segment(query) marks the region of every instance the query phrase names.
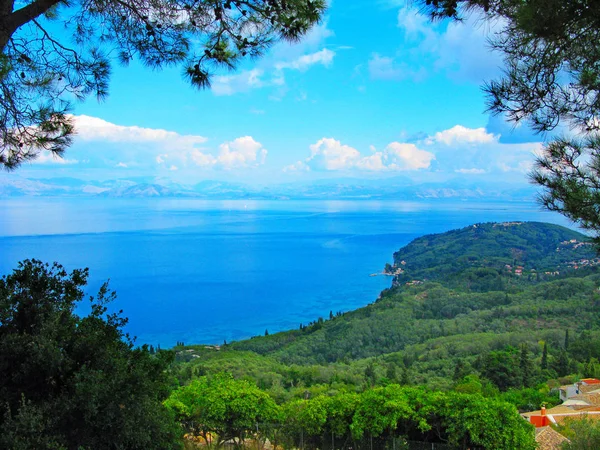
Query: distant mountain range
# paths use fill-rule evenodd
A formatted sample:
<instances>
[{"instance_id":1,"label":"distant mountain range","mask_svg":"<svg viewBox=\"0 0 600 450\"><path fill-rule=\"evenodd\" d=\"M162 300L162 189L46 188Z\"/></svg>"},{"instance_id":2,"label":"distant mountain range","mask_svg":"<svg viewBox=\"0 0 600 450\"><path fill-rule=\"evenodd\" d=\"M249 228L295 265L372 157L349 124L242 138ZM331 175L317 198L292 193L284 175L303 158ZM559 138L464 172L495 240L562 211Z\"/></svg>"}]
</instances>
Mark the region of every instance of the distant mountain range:
<instances>
[{"instance_id":1,"label":"distant mountain range","mask_svg":"<svg viewBox=\"0 0 600 450\"><path fill-rule=\"evenodd\" d=\"M87 181L75 178L54 178L36 179L10 175L0 176L0 197L25 196L50 196L136 198L167 197L213 199L244 199L265 200L288 199L335 199L412 200L455 200L530 201L535 198L536 188L529 186L510 186L482 181L472 182L456 179L446 183L418 183L403 177L367 180L347 178L320 180L310 182L298 182L261 186L212 180L207 180L191 185L176 183L169 179L160 177L144 177L103 181Z\"/></svg>"}]
</instances>

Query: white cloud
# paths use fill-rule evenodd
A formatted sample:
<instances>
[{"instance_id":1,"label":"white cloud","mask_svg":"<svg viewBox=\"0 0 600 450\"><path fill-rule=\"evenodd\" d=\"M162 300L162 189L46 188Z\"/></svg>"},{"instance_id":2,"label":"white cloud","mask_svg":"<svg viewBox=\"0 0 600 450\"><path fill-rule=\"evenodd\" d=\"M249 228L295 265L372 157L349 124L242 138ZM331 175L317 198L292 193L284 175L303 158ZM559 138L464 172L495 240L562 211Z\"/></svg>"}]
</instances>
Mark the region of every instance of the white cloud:
<instances>
[{"instance_id":1,"label":"white cloud","mask_svg":"<svg viewBox=\"0 0 600 450\"><path fill-rule=\"evenodd\" d=\"M487 144L499 141L498 140L498 136L488 133L484 127L474 129L465 127L461 125L457 125L444 131L435 133L436 134L426 140L426 144L441 143L450 146L460 144Z\"/></svg>"},{"instance_id":2,"label":"white cloud","mask_svg":"<svg viewBox=\"0 0 600 450\"><path fill-rule=\"evenodd\" d=\"M498 52L492 51L487 41L504 28L504 23L498 20L494 21L485 21L481 15L471 14L463 22L451 22L444 33L438 37L434 47L437 55L436 68L448 70L452 77L461 80L467 80L478 84L496 76L500 73L500 69L503 65L501 56Z\"/></svg>"},{"instance_id":3,"label":"white cloud","mask_svg":"<svg viewBox=\"0 0 600 450\"><path fill-rule=\"evenodd\" d=\"M195 150L190 153L190 157L192 161L196 166L203 167L208 167L216 165L216 158L212 155L204 153L198 150Z\"/></svg>"},{"instance_id":4,"label":"white cloud","mask_svg":"<svg viewBox=\"0 0 600 450\"><path fill-rule=\"evenodd\" d=\"M81 161L74 159L66 159L55 155L47 151L43 151L38 154L37 158L32 161L33 164L51 164L68 165L77 164Z\"/></svg>"},{"instance_id":5,"label":"white cloud","mask_svg":"<svg viewBox=\"0 0 600 450\"><path fill-rule=\"evenodd\" d=\"M370 171L401 171L416 170L428 168L435 157L432 153L422 150L413 144L392 142L382 151L375 151L371 148L372 154L364 157L359 151L332 138L323 138L310 146L311 154L305 161L299 161L285 168L285 171L313 170L320 171L340 171L347 170Z\"/></svg>"},{"instance_id":6,"label":"white cloud","mask_svg":"<svg viewBox=\"0 0 600 450\"><path fill-rule=\"evenodd\" d=\"M425 169L430 167L431 161L435 159L435 156L430 152L419 149L416 145L409 143L392 142L383 150L383 157L387 168L391 170L412 170Z\"/></svg>"},{"instance_id":7,"label":"white cloud","mask_svg":"<svg viewBox=\"0 0 600 450\"><path fill-rule=\"evenodd\" d=\"M262 145L251 136L242 136L232 140L208 145L207 138L197 135L185 135L172 131L134 126L117 125L101 119L87 116L76 116L77 138L69 153L73 159L56 158L46 152L35 162L39 164L85 164L88 169L136 169L140 171L152 171L159 167L166 170L179 171L206 169L241 169L258 167L264 164L268 153Z\"/></svg>"},{"instance_id":8,"label":"white cloud","mask_svg":"<svg viewBox=\"0 0 600 450\"><path fill-rule=\"evenodd\" d=\"M408 67L420 67L415 72L420 74L419 79L423 79L428 71L435 70L444 71L451 77L460 81L470 81L478 84L499 74L499 69L502 65L501 55L491 50L487 41L503 29L504 25L502 21L486 21L480 14L470 13L461 21L449 21L437 23L432 23L426 15L421 14L417 8L406 6L399 9L397 17L397 25L404 33L402 46L398 49L398 53L393 60L400 58Z\"/></svg>"},{"instance_id":9,"label":"white cloud","mask_svg":"<svg viewBox=\"0 0 600 450\"><path fill-rule=\"evenodd\" d=\"M402 80L405 76L405 72L399 67L395 66L394 60L389 57L380 56L378 53L374 53L368 63L369 73L372 79L393 80Z\"/></svg>"},{"instance_id":10,"label":"white cloud","mask_svg":"<svg viewBox=\"0 0 600 450\"><path fill-rule=\"evenodd\" d=\"M306 163L302 161L299 161L295 163L287 166L283 168L284 173L285 172L303 172L310 171L309 167Z\"/></svg>"},{"instance_id":11,"label":"white cloud","mask_svg":"<svg viewBox=\"0 0 600 450\"><path fill-rule=\"evenodd\" d=\"M408 7L403 7L399 9L397 17L397 24L399 28L403 29L408 38L414 38L422 36L429 36L434 33L433 30L432 25L427 16L419 13L416 9Z\"/></svg>"},{"instance_id":12,"label":"white cloud","mask_svg":"<svg viewBox=\"0 0 600 450\"><path fill-rule=\"evenodd\" d=\"M192 149L207 141L206 137L195 135L181 135L175 132L158 129L146 128L135 126L124 126L114 124L99 118L83 115L78 116L73 116L75 120L77 136L77 140L122 143L152 143L166 149Z\"/></svg>"},{"instance_id":13,"label":"white cloud","mask_svg":"<svg viewBox=\"0 0 600 450\"><path fill-rule=\"evenodd\" d=\"M349 146L343 144L339 141L332 138L322 138L317 143L310 145L311 155L306 161L307 165L312 169L323 170L338 170L350 168L360 157L360 153L355 149Z\"/></svg>"},{"instance_id":14,"label":"white cloud","mask_svg":"<svg viewBox=\"0 0 600 450\"><path fill-rule=\"evenodd\" d=\"M216 76L212 79L211 89L213 93L218 96L228 96L270 86L285 86L285 70L294 70L303 72L318 64L328 67L332 64L335 52L327 49L323 49L313 53L300 55L294 59L275 62L272 67L267 69L255 68L251 70L243 71L237 74Z\"/></svg>"},{"instance_id":15,"label":"white cloud","mask_svg":"<svg viewBox=\"0 0 600 450\"><path fill-rule=\"evenodd\" d=\"M336 53L325 48L317 52L303 55L293 60L284 62L279 62L274 65L277 70L290 69L304 71L316 64L320 64L326 67L330 67L331 64Z\"/></svg>"},{"instance_id":16,"label":"white cloud","mask_svg":"<svg viewBox=\"0 0 600 450\"><path fill-rule=\"evenodd\" d=\"M240 92L245 92L265 86L265 83L262 79L264 72L262 69L254 69L250 70L244 71L234 75L215 76L212 81L211 89L214 94L218 96L228 96Z\"/></svg>"},{"instance_id":17,"label":"white cloud","mask_svg":"<svg viewBox=\"0 0 600 450\"><path fill-rule=\"evenodd\" d=\"M256 141L250 136L245 136L236 139L230 142L225 142L219 146L219 153L215 156L211 154L197 150L190 153L190 158L193 164L199 167L212 167L226 169L230 169L256 167L264 163L268 152L263 147L261 143Z\"/></svg>"},{"instance_id":18,"label":"white cloud","mask_svg":"<svg viewBox=\"0 0 600 450\"><path fill-rule=\"evenodd\" d=\"M262 147L262 144L256 141L250 136L245 136L236 139L233 141L224 143L220 145L220 152L217 158L216 163L224 168L229 169L240 167L247 167L263 165L268 151Z\"/></svg>"},{"instance_id":19,"label":"white cloud","mask_svg":"<svg viewBox=\"0 0 600 450\"><path fill-rule=\"evenodd\" d=\"M374 53L368 61L368 67L370 78L376 80L399 81L407 79L411 79L417 81L425 77L426 73L424 68L412 69L405 63L397 63L395 59L390 57L384 56Z\"/></svg>"},{"instance_id":20,"label":"white cloud","mask_svg":"<svg viewBox=\"0 0 600 450\"><path fill-rule=\"evenodd\" d=\"M288 61L296 59L306 54L314 52L323 47L326 40L330 37L334 36L336 34L329 28L327 18L325 21L318 25L311 28L311 30L298 42L281 42L275 46L271 53L272 54L271 61Z\"/></svg>"},{"instance_id":21,"label":"white cloud","mask_svg":"<svg viewBox=\"0 0 600 450\"><path fill-rule=\"evenodd\" d=\"M427 145L427 148L436 154L436 170L465 174L500 173L512 172L524 174L529 172L531 168L536 155L542 147L542 143L502 143L500 135L490 133L484 128L469 128L459 125L423 138L419 143Z\"/></svg>"}]
</instances>

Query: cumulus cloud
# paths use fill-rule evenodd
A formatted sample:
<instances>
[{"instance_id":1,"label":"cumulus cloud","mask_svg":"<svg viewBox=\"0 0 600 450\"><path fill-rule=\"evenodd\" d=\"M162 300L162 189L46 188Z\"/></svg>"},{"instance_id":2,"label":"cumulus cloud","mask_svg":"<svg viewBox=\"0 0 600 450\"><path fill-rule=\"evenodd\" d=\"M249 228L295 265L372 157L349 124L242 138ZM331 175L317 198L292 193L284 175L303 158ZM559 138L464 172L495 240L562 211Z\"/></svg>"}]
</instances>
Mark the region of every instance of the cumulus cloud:
<instances>
[{"instance_id":1,"label":"cumulus cloud","mask_svg":"<svg viewBox=\"0 0 600 450\"><path fill-rule=\"evenodd\" d=\"M195 150L190 153L190 158L193 164L199 167L211 167L220 168L228 170L232 169L254 167L264 164L268 151L264 149L261 143L256 141L250 136L245 136L236 139L230 142L226 142L220 145L218 154L214 155L199 150Z\"/></svg>"},{"instance_id":2,"label":"cumulus cloud","mask_svg":"<svg viewBox=\"0 0 600 450\"><path fill-rule=\"evenodd\" d=\"M469 128L457 125L449 129L438 132L419 141L436 154L436 169L464 174L501 173L512 172L524 174L529 172L535 158L542 146L540 142L515 144L511 143L502 143L500 135L492 134L484 128Z\"/></svg>"},{"instance_id":3,"label":"cumulus cloud","mask_svg":"<svg viewBox=\"0 0 600 450\"><path fill-rule=\"evenodd\" d=\"M50 152L44 151L38 154L36 159L31 162L34 164L50 164L69 165L78 164L80 161L76 159L66 159L55 155Z\"/></svg>"},{"instance_id":4,"label":"cumulus cloud","mask_svg":"<svg viewBox=\"0 0 600 450\"><path fill-rule=\"evenodd\" d=\"M306 159L298 161L284 168L285 172L320 171L374 172L427 171L434 173L457 174L474 176L484 174L494 175L505 178L506 174L511 173L518 177L529 172L535 159L542 147L542 143L507 144L500 142L500 136L490 133L484 128L470 128L457 124L451 128L427 135L422 136L418 139L407 139L403 142L390 142L381 151L371 144L362 152L344 142L330 137L321 139L310 146L310 154Z\"/></svg>"},{"instance_id":5,"label":"cumulus cloud","mask_svg":"<svg viewBox=\"0 0 600 450\"><path fill-rule=\"evenodd\" d=\"M419 149L415 144L394 142L386 147L383 152L383 156L386 168L393 170L416 170L429 168L431 161L435 159L435 156L430 152Z\"/></svg>"},{"instance_id":6,"label":"cumulus cloud","mask_svg":"<svg viewBox=\"0 0 600 450\"><path fill-rule=\"evenodd\" d=\"M98 118L86 116L76 116L77 139L69 154L77 155L77 160L54 159L51 155L44 155L37 161L41 163L74 164L81 161L91 161L89 167L136 168L141 170L159 167L173 171L189 168L226 169L252 168L263 165L268 151L251 136L244 136L212 146L207 145L207 138L199 135L185 135L172 131L134 126L117 125Z\"/></svg>"},{"instance_id":7,"label":"cumulus cloud","mask_svg":"<svg viewBox=\"0 0 600 450\"><path fill-rule=\"evenodd\" d=\"M449 146L451 145L464 144L487 144L497 142L498 136L488 133L484 127L474 129L465 127L461 125L457 125L444 131L435 133L436 134L425 141L429 144L436 143L442 143Z\"/></svg>"},{"instance_id":8,"label":"cumulus cloud","mask_svg":"<svg viewBox=\"0 0 600 450\"><path fill-rule=\"evenodd\" d=\"M245 136L236 139L231 142L227 142L220 145L220 152L217 158L217 163L221 166L228 169L239 167L244 167L255 166L263 164L267 155L267 150L262 147L262 144L256 141L250 136Z\"/></svg>"},{"instance_id":9,"label":"cumulus cloud","mask_svg":"<svg viewBox=\"0 0 600 450\"><path fill-rule=\"evenodd\" d=\"M435 157L432 153L419 149L416 145L412 144L393 142L387 145L383 151L376 151L365 157L356 149L333 138L323 138L310 146L311 154L306 160L297 162L285 168L286 171L312 170L317 171L346 171L350 170L365 171L401 171L416 170L428 168Z\"/></svg>"},{"instance_id":10,"label":"cumulus cloud","mask_svg":"<svg viewBox=\"0 0 600 450\"><path fill-rule=\"evenodd\" d=\"M175 132L159 129L146 128L135 126L124 126L114 124L99 118L83 115L78 116L73 116L76 125L77 139L84 141L93 141L119 143L152 143L166 149L192 149L207 141L206 137L195 135L181 135Z\"/></svg>"}]
</instances>

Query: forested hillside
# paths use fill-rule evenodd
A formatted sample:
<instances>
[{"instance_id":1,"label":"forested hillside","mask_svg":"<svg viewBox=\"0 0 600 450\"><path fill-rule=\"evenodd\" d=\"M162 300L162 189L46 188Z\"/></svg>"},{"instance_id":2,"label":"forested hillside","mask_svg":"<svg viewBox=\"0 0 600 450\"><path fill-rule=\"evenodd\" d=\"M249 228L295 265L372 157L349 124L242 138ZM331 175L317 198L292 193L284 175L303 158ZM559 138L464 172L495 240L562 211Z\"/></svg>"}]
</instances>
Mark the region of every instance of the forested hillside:
<instances>
[{"instance_id":1,"label":"forested hillside","mask_svg":"<svg viewBox=\"0 0 600 450\"><path fill-rule=\"evenodd\" d=\"M220 352L200 351L189 365L202 373L216 371L221 367L240 375L249 374L254 363L266 369L255 373L265 388L273 385L294 386L304 376L303 386L340 381L351 384L358 384L385 378L447 388L459 377L471 373L493 381L496 366L485 358L496 358L498 363L516 367L506 380L494 382L501 390L532 385L537 381L578 372L579 366L600 355L598 308L600 297L597 287L600 280L595 249L582 234L559 226L540 223L487 223L417 239L394 254L394 266L386 268L397 273L392 287L384 291L374 303L352 312L335 313L290 331L262 336L224 346ZM518 367L523 364L532 366L525 383ZM570 348L565 348L565 333L570 333ZM290 376L290 366L303 376ZM527 364L519 362L525 351ZM547 354L542 368L544 346Z\"/></svg>"}]
</instances>

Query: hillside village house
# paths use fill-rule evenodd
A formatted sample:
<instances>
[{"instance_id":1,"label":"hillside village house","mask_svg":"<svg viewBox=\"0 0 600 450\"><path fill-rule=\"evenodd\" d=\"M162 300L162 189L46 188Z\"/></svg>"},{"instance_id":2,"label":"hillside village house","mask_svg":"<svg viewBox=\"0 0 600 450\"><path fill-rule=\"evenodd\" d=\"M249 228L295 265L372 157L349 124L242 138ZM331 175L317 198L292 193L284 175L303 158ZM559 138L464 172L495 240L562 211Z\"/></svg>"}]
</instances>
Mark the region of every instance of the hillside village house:
<instances>
[{"instance_id":1,"label":"hillside village house","mask_svg":"<svg viewBox=\"0 0 600 450\"><path fill-rule=\"evenodd\" d=\"M587 378L571 385L567 385L559 387L560 398L563 404L547 409L544 405L540 410L523 413L523 417L536 427L536 442L538 442L538 450L549 450L560 449L563 442L569 440L550 427L554 425L559 425L567 419L581 419L600 420L600 380L593 378Z\"/></svg>"}]
</instances>

